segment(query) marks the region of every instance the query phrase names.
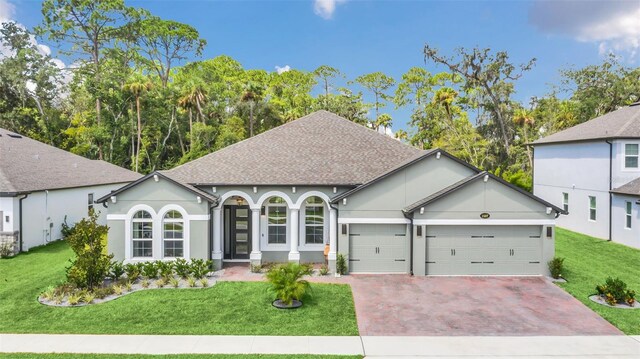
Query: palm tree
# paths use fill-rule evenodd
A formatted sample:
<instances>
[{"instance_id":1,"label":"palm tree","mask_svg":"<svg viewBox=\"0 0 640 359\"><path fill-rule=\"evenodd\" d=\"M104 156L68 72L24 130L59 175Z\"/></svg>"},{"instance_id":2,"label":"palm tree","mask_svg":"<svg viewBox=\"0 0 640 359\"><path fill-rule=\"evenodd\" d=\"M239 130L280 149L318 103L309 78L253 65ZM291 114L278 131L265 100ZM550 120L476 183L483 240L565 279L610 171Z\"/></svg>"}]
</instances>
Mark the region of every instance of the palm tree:
<instances>
[{"instance_id":1,"label":"palm tree","mask_svg":"<svg viewBox=\"0 0 640 359\"><path fill-rule=\"evenodd\" d=\"M201 106L206 103L207 97L207 92L204 86L204 84L199 81L190 80L182 87L182 94L178 100L178 106L189 112L189 127L190 139L193 135L193 109L197 110L201 122L205 123L205 117Z\"/></svg>"},{"instance_id":2,"label":"palm tree","mask_svg":"<svg viewBox=\"0 0 640 359\"><path fill-rule=\"evenodd\" d=\"M374 128L376 131L380 129L381 126L384 130L384 133L386 133L386 129L392 125L392 117L388 114L384 113L380 115L379 115L376 120L374 124Z\"/></svg>"},{"instance_id":3,"label":"palm tree","mask_svg":"<svg viewBox=\"0 0 640 359\"><path fill-rule=\"evenodd\" d=\"M152 89L152 83L148 78L140 74L135 74L123 86L123 90L130 93L134 96L135 100L137 116L137 140L134 164L135 171L137 172L139 167L139 157L141 142L142 123L141 122L141 107L140 100L143 94Z\"/></svg>"},{"instance_id":4,"label":"palm tree","mask_svg":"<svg viewBox=\"0 0 640 359\"><path fill-rule=\"evenodd\" d=\"M531 112L525 109L519 109L515 111L513 117L513 121L515 125L523 129L523 134L525 143L529 143L528 134L527 128L533 126L535 123L535 119ZM532 168L533 164L532 160L532 156L530 146L526 146L526 150L529 162L529 168Z\"/></svg>"},{"instance_id":5,"label":"palm tree","mask_svg":"<svg viewBox=\"0 0 640 359\"><path fill-rule=\"evenodd\" d=\"M241 94L240 102L248 104L249 108L249 137L254 137L254 126L255 122L254 115L254 109L257 102L261 100L263 89L254 82L249 82L246 86L242 95Z\"/></svg>"}]
</instances>

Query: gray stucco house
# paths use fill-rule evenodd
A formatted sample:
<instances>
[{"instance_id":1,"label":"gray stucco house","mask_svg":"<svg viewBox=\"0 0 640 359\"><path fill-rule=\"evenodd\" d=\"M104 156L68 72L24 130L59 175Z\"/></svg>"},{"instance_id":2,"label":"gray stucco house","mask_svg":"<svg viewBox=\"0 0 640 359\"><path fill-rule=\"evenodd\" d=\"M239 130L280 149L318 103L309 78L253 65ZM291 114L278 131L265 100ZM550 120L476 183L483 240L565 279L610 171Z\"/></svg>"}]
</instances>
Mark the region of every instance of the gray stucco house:
<instances>
[{"instance_id":1,"label":"gray stucco house","mask_svg":"<svg viewBox=\"0 0 640 359\"><path fill-rule=\"evenodd\" d=\"M412 273L417 275L542 275L547 273L546 262L554 256L554 220L563 210L468 164L441 150L419 150L394 139L325 111L319 111L170 170L154 172L100 199L108 207L109 249L119 260L140 261L180 257L212 259L218 268L225 262L243 261L250 262L324 262L326 254L333 271L338 252L348 257L349 271L353 273Z\"/></svg>"}]
</instances>

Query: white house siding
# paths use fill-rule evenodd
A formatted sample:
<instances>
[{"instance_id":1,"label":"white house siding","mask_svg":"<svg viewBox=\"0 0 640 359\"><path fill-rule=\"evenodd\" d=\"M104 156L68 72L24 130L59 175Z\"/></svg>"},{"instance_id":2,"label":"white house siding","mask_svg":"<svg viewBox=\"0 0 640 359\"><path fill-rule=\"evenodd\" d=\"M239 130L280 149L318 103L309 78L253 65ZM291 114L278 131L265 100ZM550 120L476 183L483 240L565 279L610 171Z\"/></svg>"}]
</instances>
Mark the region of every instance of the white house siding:
<instances>
[{"instance_id":1,"label":"white house siding","mask_svg":"<svg viewBox=\"0 0 640 359\"><path fill-rule=\"evenodd\" d=\"M52 241L61 239L61 229L66 216L67 224L72 225L88 215L88 193L94 193L94 201L125 184L115 184L33 192L23 202L23 252L33 247L46 244ZM107 210L101 204L94 204L94 209L100 212L99 219L99 224L106 224L106 218ZM18 208L16 204L16 213Z\"/></svg>"},{"instance_id":2,"label":"white house siding","mask_svg":"<svg viewBox=\"0 0 640 359\"><path fill-rule=\"evenodd\" d=\"M640 144L640 140L634 139L636 140L619 140L613 141L613 155L612 178L612 187L614 189L640 177L640 167L635 169L624 169L624 150L625 144Z\"/></svg>"},{"instance_id":3,"label":"white house siding","mask_svg":"<svg viewBox=\"0 0 640 359\"><path fill-rule=\"evenodd\" d=\"M640 248L640 216L639 205L635 203L638 199L637 197L614 194L613 198L612 213L612 237L614 241L632 247ZM631 202L631 228L627 228L626 224L626 202Z\"/></svg>"},{"instance_id":4,"label":"white house siding","mask_svg":"<svg viewBox=\"0 0 640 359\"><path fill-rule=\"evenodd\" d=\"M10 233L18 230L17 226L17 200L12 197L0 197L0 211L2 215L0 219L0 232ZM14 206L14 201L16 203Z\"/></svg>"},{"instance_id":5,"label":"white house siding","mask_svg":"<svg viewBox=\"0 0 640 359\"><path fill-rule=\"evenodd\" d=\"M607 239L609 235L608 223L609 219L609 144L603 141L589 142L540 145L535 147L534 178L533 190L534 194L562 208L563 204L563 192L569 193L569 214L558 218L556 224L561 227L587 234L599 238ZM589 196L596 196L597 221L589 220Z\"/></svg>"}]
</instances>

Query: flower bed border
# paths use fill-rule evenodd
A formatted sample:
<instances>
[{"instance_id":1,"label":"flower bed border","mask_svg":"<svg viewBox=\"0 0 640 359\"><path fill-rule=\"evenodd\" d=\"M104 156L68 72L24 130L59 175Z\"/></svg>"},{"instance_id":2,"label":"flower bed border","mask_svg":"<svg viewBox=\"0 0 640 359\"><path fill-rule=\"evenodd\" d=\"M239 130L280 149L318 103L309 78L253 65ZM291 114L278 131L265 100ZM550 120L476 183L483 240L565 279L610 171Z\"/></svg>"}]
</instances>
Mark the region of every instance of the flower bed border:
<instances>
[{"instance_id":1,"label":"flower bed border","mask_svg":"<svg viewBox=\"0 0 640 359\"><path fill-rule=\"evenodd\" d=\"M589 299L594 302L601 305L611 308L620 309L640 309L640 305L638 301L634 302L634 306L630 306L626 304L617 303L614 307L605 302L606 301L600 295L596 294L590 296L589 295Z\"/></svg>"}]
</instances>

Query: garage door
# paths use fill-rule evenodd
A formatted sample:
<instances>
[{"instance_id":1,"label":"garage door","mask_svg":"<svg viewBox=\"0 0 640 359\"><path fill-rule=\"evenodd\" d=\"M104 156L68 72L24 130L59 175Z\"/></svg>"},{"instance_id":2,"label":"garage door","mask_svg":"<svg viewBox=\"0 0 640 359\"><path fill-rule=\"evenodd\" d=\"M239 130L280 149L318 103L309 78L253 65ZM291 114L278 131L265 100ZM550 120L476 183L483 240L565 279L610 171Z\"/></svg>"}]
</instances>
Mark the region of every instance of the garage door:
<instances>
[{"instance_id":1,"label":"garage door","mask_svg":"<svg viewBox=\"0 0 640 359\"><path fill-rule=\"evenodd\" d=\"M426 275L540 275L542 271L542 226L427 226L426 235Z\"/></svg>"},{"instance_id":2,"label":"garage door","mask_svg":"<svg viewBox=\"0 0 640 359\"><path fill-rule=\"evenodd\" d=\"M349 272L356 272L382 273L407 272L407 252L408 238L406 232L407 225L402 224L350 224Z\"/></svg>"}]
</instances>

